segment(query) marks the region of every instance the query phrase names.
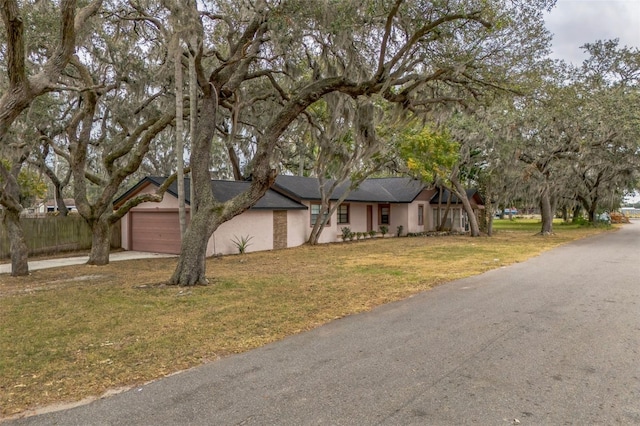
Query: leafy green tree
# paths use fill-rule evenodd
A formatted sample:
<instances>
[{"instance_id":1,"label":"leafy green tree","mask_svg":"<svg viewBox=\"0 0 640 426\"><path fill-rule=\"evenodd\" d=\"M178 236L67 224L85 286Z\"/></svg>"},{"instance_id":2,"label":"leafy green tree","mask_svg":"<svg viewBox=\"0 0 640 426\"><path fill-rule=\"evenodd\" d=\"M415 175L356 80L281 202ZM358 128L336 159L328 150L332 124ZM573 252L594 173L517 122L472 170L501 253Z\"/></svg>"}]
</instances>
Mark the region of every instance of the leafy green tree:
<instances>
[{"instance_id":1,"label":"leafy green tree","mask_svg":"<svg viewBox=\"0 0 640 426\"><path fill-rule=\"evenodd\" d=\"M575 119L580 123L580 153L571 165L570 187L574 189L576 198L587 214L590 222L594 222L598 211L603 208L611 209L619 205L626 192L631 192L638 178L640 163L637 155L640 149L640 121L636 112L640 107L640 93L638 93L638 77L640 73L640 50L624 47L620 48L617 40L599 41L583 46L590 56L574 74L573 83L582 106L574 112Z\"/></svg>"},{"instance_id":2,"label":"leafy green tree","mask_svg":"<svg viewBox=\"0 0 640 426\"><path fill-rule=\"evenodd\" d=\"M503 87L518 84L519 73L547 51L548 35L544 28L540 11L551 6L552 1L522 2L455 0L424 3L399 0L383 5L377 2L343 2L333 3L297 1L273 4L261 1L250 4L230 2L208 2L200 13L203 20L203 47L196 55L196 67L201 96L198 123L191 153L193 200L197 208L182 244L182 253L170 283L188 285L206 283L205 260L207 241L220 224L241 213L255 203L273 183L281 138L289 127L317 100L331 92L340 92L353 97L377 95L386 102L421 113L429 112L438 103L461 103ZM212 141L220 140L220 116L233 116L235 110L241 127L235 134L247 135L251 145L247 165L252 177L250 189L226 203L219 203L212 195L209 171Z\"/></svg>"},{"instance_id":3,"label":"leafy green tree","mask_svg":"<svg viewBox=\"0 0 640 426\"><path fill-rule=\"evenodd\" d=\"M435 131L426 126L407 133L402 144L402 151L409 169L424 180L434 182L442 188L446 188L460 200L467 215L470 227L470 235L475 237L480 235L478 222L467 195L465 185L473 182L471 172L475 167L472 150L468 144L463 144L453 138L447 130ZM442 221L444 222L448 213L450 204L450 196Z\"/></svg>"},{"instance_id":4,"label":"leafy green tree","mask_svg":"<svg viewBox=\"0 0 640 426\"><path fill-rule=\"evenodd\" d=\"M309 244L317 244L323 229L330 218L353 190L357 188L364 180L380 170L391 161L394 155L394 147L387 138L391 136L389 131L391 124L384 120L385 112L364 96L354 100L340 93L331 93L311 106L306 115L310 121L309 132L313 146L309 148L315 155L314 172L318 179L321 202L320 211L327 214L321 214L314 224L308 240ZM339 187L346 185L339 198L330 204L330 198ZM386 135L379 135L376 128L384 128Z\"/></svg>"}]
</instances>

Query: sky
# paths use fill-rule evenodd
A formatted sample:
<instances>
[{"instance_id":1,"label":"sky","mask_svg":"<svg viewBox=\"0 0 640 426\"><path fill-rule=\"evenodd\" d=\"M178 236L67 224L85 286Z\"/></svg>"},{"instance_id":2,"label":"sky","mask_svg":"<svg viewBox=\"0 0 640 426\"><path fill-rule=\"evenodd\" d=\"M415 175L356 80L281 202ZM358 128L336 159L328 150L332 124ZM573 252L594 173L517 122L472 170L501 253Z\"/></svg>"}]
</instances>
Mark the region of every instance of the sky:
<instances>
[{"instance_id":1,"label":"sky","mask_svg":"<svg viewBox=\"0 0 640 426\"><path fill-rule=\"evenodd\" d=\"M579 46L599 40L618 38L620 46L640 47L640 0L557 0L556 6L550 13L545 15L545 21L548 29L554 36L552 42L552 58L565 60L579 66L586 57Z\"/></svg>"}]
</instances>

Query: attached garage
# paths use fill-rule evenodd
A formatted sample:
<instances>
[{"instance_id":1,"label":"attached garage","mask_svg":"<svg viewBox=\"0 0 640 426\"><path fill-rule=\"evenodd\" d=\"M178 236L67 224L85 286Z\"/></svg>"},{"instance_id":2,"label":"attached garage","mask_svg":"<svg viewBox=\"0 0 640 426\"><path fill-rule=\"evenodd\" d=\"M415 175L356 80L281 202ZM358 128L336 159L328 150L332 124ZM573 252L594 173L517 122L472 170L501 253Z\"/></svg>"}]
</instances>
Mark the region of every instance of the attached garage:
<instances>
[{"instance_id":1,"label":"attached garage","mask_svg":"<svg viewBox=\"0 0 640 426\"><path fill-rule=\"evenodd\" d=\"M233 241L243 237L252 237L247 251L279 249L288 247L288 210L300 211L305 218L307 207L284 195L269 190L252 208L222 224L211 237L208 242L206 256L237 253L238 249ZM180 254L181 244L176 183L172 182L161 202L144 202L131 209L121 220L122 246L125 250L174 254ZM139 195L152 194L163 184L166 178L158 177L148 177L143 179L114 202L114 206L118 208L128 200ZM217 181L212 181L212 191L215 198L222 202L229 200L248 189L251 183L244 181ZM185 179L185 198L187 213L187 222L189 221L190 199L190 179Z\"/></svg>"},{"instance_id":2,"label":"attached garage","mask_svg":"<svg viewBox=\"0 0 640 426\"><path fill-rule=\"evenodd\" d=\"M133 210L129 212L130 220L130 232L131 250L138 251L175 254L179 254L181 242L179 220L178 212L173 210L169 211L145 210Z\"/></svg>"}]
</instances>

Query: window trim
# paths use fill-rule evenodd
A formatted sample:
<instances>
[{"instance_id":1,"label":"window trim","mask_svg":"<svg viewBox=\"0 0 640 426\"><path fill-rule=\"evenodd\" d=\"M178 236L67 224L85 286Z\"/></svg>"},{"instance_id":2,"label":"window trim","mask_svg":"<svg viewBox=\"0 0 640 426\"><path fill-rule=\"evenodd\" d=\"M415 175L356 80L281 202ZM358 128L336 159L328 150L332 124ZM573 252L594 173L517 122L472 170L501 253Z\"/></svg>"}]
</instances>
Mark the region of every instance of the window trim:
<instances>
[{"instance_id":1,"label":"window trim","mask_svg":"<svg viewBox=\"0 0 640 426\"><path fill-rule=\"evenodd\" d=\"M312 227L315 225L313 210L313 206L318 206L318 213L315 215L317 220L321 213L320 210L322 206L320 202L310 202L309 210L310 214L310 227ZM330 226L331 222L330 216L325 226ZM328 208L329 210L325 213L328 214L330 209L330 205Z\"/></svg>"},{"instance_id":2,"label":"window trim","mask_svg":"<svg viewBox=\"0 0 640 426\"><path fill-rule=\"evenodd\" d=\"M418 204L418 226L424 226L424 214L425 208L424 204Z\"/></svg>"},{"instance_id":3,"label":"window trim","mask_svg":"<svg viewBox=\"0 0 640 426\"><path fill-rule=\"evenodd\" d=\"M337 220L337 224L342 225L346 225L350 224L350 204L348 203L342 203L337 207L336 212ZM341 221L341 214L340 210L342 207L346 208L346 221L344 222Z\"/></svg>"},{"instance_id":4,"label":"window trim","mask_svg":"<svg viewBox=\"0 0 640 426\"><path fill-rule=\"evenodd\" d=\"M391 204L388 203L384 204L378 204L378 225L390 225L391 221L390 215L391 211L390 205ZM385 223L382 222L382 216L383 218L382 209L387 207L388 211L387 218L387 222Z\"/></svg>"}]
</instances>

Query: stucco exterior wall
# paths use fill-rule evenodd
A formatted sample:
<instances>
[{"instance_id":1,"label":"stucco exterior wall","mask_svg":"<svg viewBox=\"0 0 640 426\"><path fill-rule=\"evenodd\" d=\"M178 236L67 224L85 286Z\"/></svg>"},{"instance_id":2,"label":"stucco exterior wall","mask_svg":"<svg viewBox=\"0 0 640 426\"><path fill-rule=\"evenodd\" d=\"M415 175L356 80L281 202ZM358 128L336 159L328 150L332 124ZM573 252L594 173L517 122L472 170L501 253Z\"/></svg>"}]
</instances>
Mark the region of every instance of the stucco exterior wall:
<instances>
[{"instance_id":1,"label":"stucco exterior wall","mask_svg":"<svg viewBox=\"0 0 640 426\"><path fill-rule=\"evenodd\" d=\"M341 227L349 227L352 232L367 232L367 205L371 205L375 207L373 207L374 214L373 216L375 225L375 213L377 210L377 205L369 203L349 203L349 224L342 224L338 225L337 234L341 235L342 231ZM374 230L377 230L374 225Z\"/></svg>"},{"instance_id":2,"label":"stucco exterior wall","mask_svg":"<svg viewBox=\"0 0 640 426\"><path fill-rule=\"evenodd\" d=\"M398 226L403 226L403 236L407 232L409 209L409 204L391 204L390 217L390 223L388 233L392 236L396 236Z\"/></svg>"},{"instance_id":3,"label":"stucco exterior wall","mask_svg":"<svg viewBox=\"0 0 640 426\"><path fill-rule=\"evenodd\" d=\"M425 201L415 201L408 205L407 214L407 223L404 227L403 235L407 233L417 233L425 231L426 218L426 214L428 205ZM423 224L419 226L419 207L421 204L423 207Z\"/></svg>"},{"instance_id":4,"label":"stucco exterior wall","mask_svg":"<svg viewBox=\"0 0 640 426\"><path fill-rule=\"evenodd\" d=\"M246 250L248 252L271 250L273 249L273 212L270 210L249 210L224 223L215 231L208 244L207 249L207 256L219 254L234 254L238 253L238 249L232 240L248 236L252 237Z\"/></svg>"},{"instance_id":5,"label":"stucco exterior wall","mask_svg":"<svg viewBox=\"0 0 640 426\"><path fill-rule=\"evenodd\" d=\"M287 218L288 225L287 238L287 247L296 247L302 245L306 242L308 237L309 217L309 210L289 210Z\"/></svg>"}]
</instances>

